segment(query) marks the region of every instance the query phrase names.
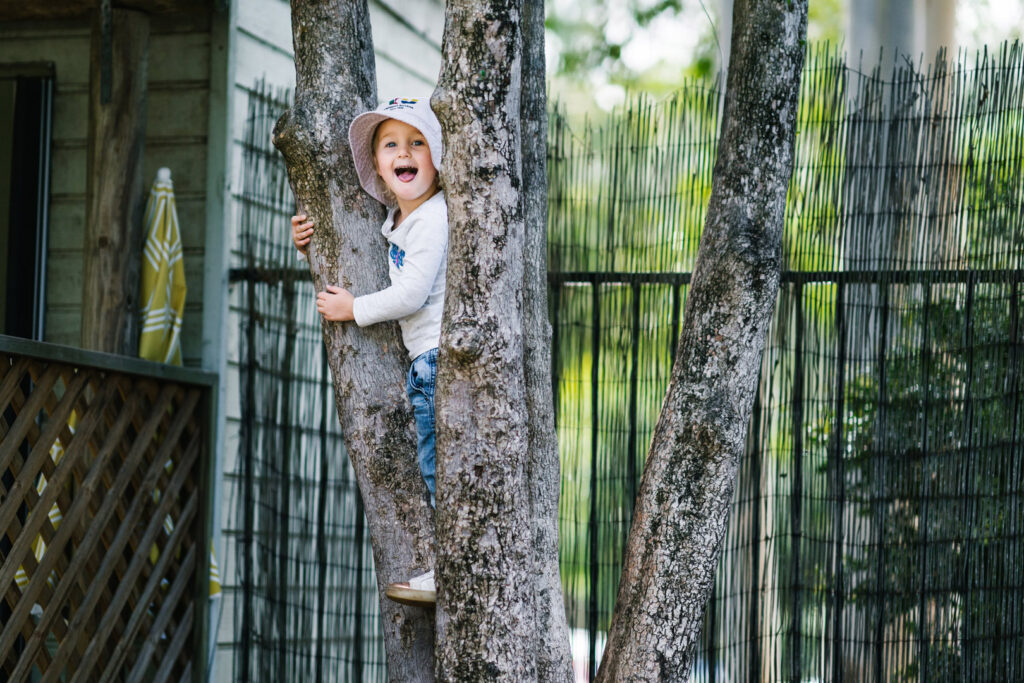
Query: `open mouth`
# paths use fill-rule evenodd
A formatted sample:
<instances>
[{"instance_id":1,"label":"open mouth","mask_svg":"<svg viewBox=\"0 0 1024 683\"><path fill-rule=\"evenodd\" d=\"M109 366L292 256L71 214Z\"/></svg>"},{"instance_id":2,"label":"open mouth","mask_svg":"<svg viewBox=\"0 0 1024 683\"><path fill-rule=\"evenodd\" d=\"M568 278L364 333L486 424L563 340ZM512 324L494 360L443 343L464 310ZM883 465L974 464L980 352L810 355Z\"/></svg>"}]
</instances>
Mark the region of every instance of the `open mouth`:
<instances>
[{"instance_id":1,"label":"open mouth","mask_svg":"<svg viewBox=\"0 0 1024 683\"><path fill-rule=\"evenodd\" d=\"M397 167L395 170L395 174L398 179L403 182L409 182L413 180L417 173L417 169L414 167Z\"/></svg>"}]
</instances>

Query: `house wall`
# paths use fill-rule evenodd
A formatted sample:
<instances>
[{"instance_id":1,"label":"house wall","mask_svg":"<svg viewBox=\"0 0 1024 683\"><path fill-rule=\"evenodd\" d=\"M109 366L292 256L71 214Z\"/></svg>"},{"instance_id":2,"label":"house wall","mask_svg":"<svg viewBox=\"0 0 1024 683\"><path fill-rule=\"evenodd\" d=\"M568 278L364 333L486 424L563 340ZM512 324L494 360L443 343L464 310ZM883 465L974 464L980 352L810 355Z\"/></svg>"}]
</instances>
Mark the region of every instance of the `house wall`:
<instances>
[{"instance_id":1,"label":"house wall","mask_svg":"<svg viewBox=\"0 0 1024 683\"><path fill-rule=\"evenodd\" d=\"M54 62L56 74L53 108L52 165L45 321L45 341L76 346L80 343L87 148L90 27L87 21L10 23L0 26L0 63ZM145 143L144 182L147 192L158 168L165 165L172 170L182 235L188 293L182 333L184 365L201 365L201 333L206 182L206 148L209 65L208 17L186 18L152 18L149 63L148 112Z\"/></svg>"},{"instance_id":2,"label":"house wall","mask_svg":"<svg viewBox=\"0 0 1024 683\"><path fill-rule=\"evenodd\" d=\"M229 265L240 264L238 221L242 187L242 156L249 96L259 81L273 91L293 88L295 80L289 3L285 0L242 0L232 3L230 77L228 110L230 118L227 172L228 200L225 209L225 241ZM225 353L224 435L222 441L220 532L217 550L221 561L223 600L215 610L216 648L213 681L233 681L233 658L238 633L234 621L236 592L239 588L235 569L236 541L239 532L235 511L238 501L237 458L240 428L239 355L242 346L239 337L242 320L242 287L230 287L223 346ZM430 96L440 70L440 46L443 27L444 0L369 0L376 59L379 100L397 96ZM288 216L281 216L281 231L287 234Z\"/></svg>"}]
</instances>

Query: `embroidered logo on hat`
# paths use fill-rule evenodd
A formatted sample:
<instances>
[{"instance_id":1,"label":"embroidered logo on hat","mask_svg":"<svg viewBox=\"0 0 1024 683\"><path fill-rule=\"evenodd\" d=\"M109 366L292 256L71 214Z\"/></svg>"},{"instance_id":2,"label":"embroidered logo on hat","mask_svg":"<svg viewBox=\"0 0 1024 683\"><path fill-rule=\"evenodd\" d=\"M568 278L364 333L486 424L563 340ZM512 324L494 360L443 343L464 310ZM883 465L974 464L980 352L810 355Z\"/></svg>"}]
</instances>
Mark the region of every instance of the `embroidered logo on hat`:
<instances>
[{"instance_id":1,"label":"embroidered logo on hat","mask_svg":"<svg viewBox=\"0 0 1024 683\"><path fill-rule=\"evenodd\" d=\"M394 98L388 102L388 108L395 106L408 105L412 105L416 104L419 100L418 99L404 98Z\"/></svg>"}]
</instances>

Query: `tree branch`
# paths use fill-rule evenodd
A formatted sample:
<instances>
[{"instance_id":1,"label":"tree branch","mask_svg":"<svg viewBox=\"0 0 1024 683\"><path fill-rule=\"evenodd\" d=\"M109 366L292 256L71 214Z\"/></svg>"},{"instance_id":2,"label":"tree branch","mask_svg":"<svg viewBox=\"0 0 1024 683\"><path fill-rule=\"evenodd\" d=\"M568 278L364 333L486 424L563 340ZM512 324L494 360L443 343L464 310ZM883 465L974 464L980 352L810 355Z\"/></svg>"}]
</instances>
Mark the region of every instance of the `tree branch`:
<instances>
[{"instance_id":1,"label":"tree branch","mask_svg":"<svg viewBox=\"0 0 1024 683\"><path fill-rule=\"evenodd\" d=\"M722 134L707 219L687 300L684 327L667 397L655 433L639 493L611 629L597 681L659 681L688 679L728 520L732 493L758 380L761 354L778 290L785 197L792 171L796 116L806 28L807 0L737 0Z\"/></svg>"}]
</instances>

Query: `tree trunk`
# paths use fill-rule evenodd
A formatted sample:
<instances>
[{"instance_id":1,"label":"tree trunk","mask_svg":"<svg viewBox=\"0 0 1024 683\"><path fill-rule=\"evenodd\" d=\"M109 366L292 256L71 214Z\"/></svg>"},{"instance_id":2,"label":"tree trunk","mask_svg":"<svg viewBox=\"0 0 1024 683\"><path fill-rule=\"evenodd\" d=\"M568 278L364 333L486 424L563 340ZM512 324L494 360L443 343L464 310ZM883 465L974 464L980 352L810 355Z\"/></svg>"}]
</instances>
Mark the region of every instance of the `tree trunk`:
<instances>
[{"instance_id":1,"label":"tree trunk","mask_svg":"<svg viewBox=\"0 0 1024 683\"><path fill-rule=\"evenodd\" d=\"M149 19L145 13L128 10L113 10L105 41L100 11L93 28L90 61L90 73L87 193L87 215L84 242L81 341L82 348L136 357L138 349L137 317L143 226L144 191L142 173L146 116Z\"/></svg>"},{"instance_id":2,"label":"tree trunk","mask_svg":"<svg viewBox=\"0 0 1024 683\"><path fill-rule=\"evenodd\" d=\"M322 0L291 0L297 80L294 105L275 126L274 142L284 155L293 192L317 227L309 251L309 264L318 292L330 284L344 286L359 296L387 286L387 271L380 227L384 214L381 205L360 189L348 143L347 129L355 115L376 106L374 57L366 1ZM391 681L433 681L433 613L419 608L404 607L385 598L382 590L389 582L400 581L434 566L432 514L426 489L417 466L412 414L403 387L409 361L395 324L379 324L361 330L354 323L325 323L323 327L341 428L363 499L373 549L380 599L381 620Z\"/></svg>"},{"instance_id":3,"label":"tree trunk","mask_svg":"<svg viewBox=\"0 0 1024 683\"><path fill-rule=\"evenodd\" d=\"M734 484L758 380L761 353L778 290L785 197L792 170L796 115L806 28L807 0L736 0L726 107L707 221L687 299L684 326L668 393L654 436L637 501L615 611L598 681L688 681L726 528Z\"/></svg>"},{"instance_id":4,"label":"tree trunk","mask_svg":"<svg viewBox=\"0 0 1024 683\"><path fill-rule=\"evenodd\" d=\"M547 181L546 158L547 128L543 0L525 0L523 8L523 62L521 91L523 207L525 231L523 305L524 371L529 428L528 476L533 523L536 570L537 678L540 682L571 681L573 677L569 639L559 567L558 529L560 466L553 405L551 347L551 330L548 315L548 295L546 247L547 225Z\"/></svg>"},{"instance_id":5,"label":"tree trunk","mask_svg":"<svg viewBox=\"0 0 1024 683\"><path fill-rule=\"evenodd\" d=\"M449 252L445 309L440 348L436 402L438 462L438 549L437 676L442 681L536 680L536 613L537 578L528 475L528 416L523 365L524 222L523 218L520 132L521 6L516 0L448 0L440 82L431 102L442 124L445 146L442 171L449 213Z\"/></svg>"}]
</instances>

